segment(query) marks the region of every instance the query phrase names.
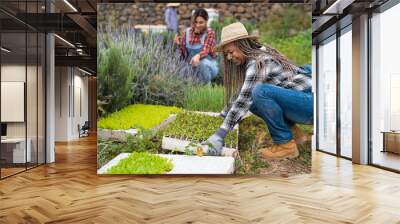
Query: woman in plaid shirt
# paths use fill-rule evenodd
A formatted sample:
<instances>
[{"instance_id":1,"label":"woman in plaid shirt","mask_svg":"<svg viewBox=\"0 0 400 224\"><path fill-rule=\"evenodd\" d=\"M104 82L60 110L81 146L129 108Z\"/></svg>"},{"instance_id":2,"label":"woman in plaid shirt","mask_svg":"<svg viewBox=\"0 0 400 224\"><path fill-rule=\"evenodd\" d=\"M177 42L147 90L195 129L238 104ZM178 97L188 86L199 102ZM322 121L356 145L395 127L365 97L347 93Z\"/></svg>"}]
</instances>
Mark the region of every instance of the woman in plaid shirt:
<instances>
[{"instance_id":1,"label":"woman in plaid shirt","mask_svg":"<svg viewBox=\"0 0 400 224\"><path fill-rule=\"evenodd\" d=\"M199 78L206 83L210 83L213 78L218 74L218 64L216 59L216 55L213 51L216 45L216 36L215 31L207 27L208 15L207 11L203 9L196 9L193 15L192 20L192 27L187 28L182 36L183 37L176 36L175 42L180 48L183 56L190 64L199 74Z\"/></svg>"},{"instance_id":2,"label":"woman in plaid shirt","mask_svg":"<svg viewBox=\"0 0 400 224\"><path fill-rule=\"evenodd\" d=\"M221 42L217 49L224 52L224 69L225 101L229 102L221 113L225 119L219 130L203 144L213 147L208 148L208 154L216 155L221 153L226 134L250 111L264 120L268 128L274 144L270 147L261 150L261 154L264 159L277 159L294 158L299 155L296 142L304 141L304 137L296 126L295 123L308 124L313 124L313 101L311 73L311 69L298 67L292 63L276 50L268 46L263 46L257 41L257 37L249 35L243 24L237 22L223 28L221 36Z\"/></svg>"}]
</instances>

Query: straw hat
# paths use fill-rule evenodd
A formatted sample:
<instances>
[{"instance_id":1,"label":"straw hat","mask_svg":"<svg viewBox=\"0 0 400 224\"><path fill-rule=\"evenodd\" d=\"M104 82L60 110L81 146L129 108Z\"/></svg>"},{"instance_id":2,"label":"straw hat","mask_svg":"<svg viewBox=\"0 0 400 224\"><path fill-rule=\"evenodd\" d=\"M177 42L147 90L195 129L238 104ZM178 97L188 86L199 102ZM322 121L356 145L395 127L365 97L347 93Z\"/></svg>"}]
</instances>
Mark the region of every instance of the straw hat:
<instances>
[{"instance_id":1,"label":"straw hat","mask_svg":"<svg viewBox=\"0 0 400 224\"><path fill-rule=\"evenodd\" d=\"M234 41L242 39L248 39L246 38L252 39L256 39L259 37L254 35L249 35L245 27L242 23L238 22L230 24L224 27L223 28L221 34L221 41L219 45L216 48L217 51L221 51L223 46Z\"/></svg>"},{"instance_id":2,"label":"straw hat","mask_svg":"<svg viewBox=\"0 0 400 224\"><path fill-rule=\"evenodd\" d=\"M180 3L168 3L167 2L166 7L176 7L180 6Z\"/></svg>"}]
</instances>

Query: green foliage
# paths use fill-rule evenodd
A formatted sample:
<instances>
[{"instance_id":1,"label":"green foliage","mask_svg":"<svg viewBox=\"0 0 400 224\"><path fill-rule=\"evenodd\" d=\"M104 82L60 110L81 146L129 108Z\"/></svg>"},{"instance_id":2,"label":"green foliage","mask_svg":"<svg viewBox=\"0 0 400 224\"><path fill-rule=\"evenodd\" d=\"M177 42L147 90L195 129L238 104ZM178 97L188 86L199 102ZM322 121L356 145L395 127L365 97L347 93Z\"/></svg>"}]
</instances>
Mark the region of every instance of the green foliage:
<instances>
[{"instance_id":1,"label":"green foliage","mask_svg":"<svg viewBox=\"0 0 400 224\"><path fill-rule=\"evenodd\" d=\"M123 129L136 128L150 129L160 124L164 120L172 113L177 113L181 111L181 109L176 107L163 106L159 105L150 105L137 104L133 105L130 105L126 107L119 111L115 112L111 114L106 117L99 119L97 123L98 124L98 128L105 129L119 130Z\"/></svg>"},{"instance_id":2,"label":"green foliage","mask_svg":"<svg viewBox=\"0 0 400 224\"><path fill-rule=\"evenodd\" d=\"M262 43L270 46L276 49L294 63L298 65L311 64L312 33L311 26L311 12L306 5L289 5L277 10L271 11L266 20L259 23L260 39Z\"/></svg>"},{"instance_id":3,"label":"green foliage","mask_svg":"<svg viewBox=\"0 0 400 224\"><path fill-rule=\"evenodd\" d=\"M118 164L108 169L107 173L110 174L163 174L172 170L173 169L173 165L171 160L160 156L151 154L147 152L133 152L130 156L126 158L121 160Z\"/></svg>"},{"instance_id":4,"label":"green foliage","mask_svg":"<svg viewBox=\"0 0 400 224\"><path fill-rule=\"evenodd\" d=\"M143 130L138 136L134 136L128 135L126 139L126 147L129 151L130 152L134 151L141 152L146 152L157 153L161 151L162 134L160 133L155 133L150 130Z\"/></svg>"},{"instance_id":5,"label":"green foliage","mask_svg":"<svg viewBox=\"0 0 400 224\"><path fill-rule=\"evenodd\" d=\"M265 35L261 37L261 42L272 47L276 49L297 65L311 64L311 53L312 47L311 28L305 31L298 34L294 36L283 38L278 38Z\"/></svg>"},{"instance_id":6,"label":"green foliage","mask_svg":"<svg viewBox=\"0 0 400 224\"><path fill-rule=\"evenodd\" d=\"M125 141L117 141L98 139L97 163L99 168L104 165L116 156L121 153L130 153L134 151L140 152L144 152L159 153L161 150L161 145L162 133L154 133L148 130L142 130L139 135L134 136L128 135Z\"/></svg>"},{"instance_id":7,"label":"green foliage","mask_svg":"<svg viewBox=\"0 0 400 224\"><path fill-rule=\"evenodd\" d=\"M186 89L185 94L184 108L188 110L202 111L219 112L223 109L224 105L224 88L221 86L211 86L205 85L207 86L191 86Z\"/></svg>"},{"instance_id":8,"label":"green foliage","mask_svg":"<svg viewBox=\"0 0 400 224\"><path fill-rule=\"evenodd\" d=\"M178 114L175 120L169 124L168 128L165 130L164 135L169 136L181 138L186 138L193 141L202 142L204 141L218 130L223 121L223 119L219 117L214 117L206 115L190 112L185 111ZM235 131L231 131L225 138L225 146L237 148L237 136Z\"/></svg>"},{"instance_id":9,"label":"green foliage","mask_svg":"<svg viewBox=\"0 0 400 224\"><path fill-rule=\"evenodd\" d=\"M98 168L102 167L104 165L109 161L122 152L124 152L126 148L125 149L125 145L117 142L106 140L99 139L98 141L97 148L97 164Z\"/></svg>"},{"instance_id":10,"label":"green foliage","mask_svg":"<svg viewBox=\"0 0 400 224\"><path fill-rule=\"evenodd\" d=\"M236 161L235 172L237 174L260 174L260 169L269 167L269 163L262 159L258 149L262 147L265 147L267 143L271 142L271 138L268 131L267 127L262 119L256 116L251 116L240 122L240 126L239 130L240 134L239 145L239 149L240 159Z\"/></svg>"},{"instance_id":11,"label":"green foliage","mask_svg":"<svg viewBox=\"0 0 400 224\"><path fill-rule=\"evenodd\" d=\"M298 33L311 28L311 10L307 10L307 6L303 5L289 5L279 10L271 11L266 20L259 23L259 27L260 33L277 39L281 38L285 38L296 35Z\"/></svg>"},{"instance_id":12,"label":"green foliage","mask_svg":"<svg viewBox=\"0 0 400 224\"><path fill-rule=\"evenodd\" d=\"M129 104L133 96L131 85L132 77L133 77L132 72L129 61L126 55L123 54L122 49L117 46L113 46L99 53L98 58L98 98L101 102L109 100L109 103L103 104L101 109L104 114L116 111Z\"/></svg>"},{"instance_id":13,"label":"green foliage","mask_svg":"<svg viewBox=\"0 0 400 224\"><path fill-rule=\"evenodd\" d=\"M132 85L131 87L134 93L131 103L156 104L182 106L184 97L184 91L187 86L195 83L193 71L186 69L186 62L181 59L180 54L173 42L172 34L168 33L143 33L135 31L127 27L122 27L117 30L99 30L98 39L100 43L100 51L116 46L126 55L129 55L129 63L133 74Z\"/></svg>"},{"instance_id":14,"label":"green foliage","mask_svg":"<svg viewBox=\"0 0 400 224\"><path fill-rule=\"evenodd\" d=\"M311 141L308 141L303 144L299 145L298 144L299 155L300 156L295 159L298 161L299 161L305 165L305 166L310 167L311 167L312 161L311 145Z\"/></svg>"}]
</instances>

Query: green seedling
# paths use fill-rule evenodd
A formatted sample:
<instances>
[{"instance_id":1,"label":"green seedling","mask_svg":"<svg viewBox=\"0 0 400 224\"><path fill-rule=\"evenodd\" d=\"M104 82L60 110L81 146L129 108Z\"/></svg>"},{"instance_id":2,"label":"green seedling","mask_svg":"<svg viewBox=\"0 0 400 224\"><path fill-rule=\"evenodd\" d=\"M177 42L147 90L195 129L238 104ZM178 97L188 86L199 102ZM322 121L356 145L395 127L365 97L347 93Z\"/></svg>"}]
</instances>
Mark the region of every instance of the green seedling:
<instances>
[{"instance_id":1,"label":"green seedling","mask_svg":"<svg viewBox=\"0 0 400 224\"><path fill-rule=\"evenodd\" d=\"M102 129L122 130L132 128L150 129L155 127L167 118L170 114L179 112L182 110L180 108L167 106L155 105L134 104L126 107L119 111L113 113L106 117L102 118L98 121L98 127Z\"/></svg>"},{"instance_id":2,"label":"green seedling","mask_svg":"<svg viewBox=\"0 0 400 224\"><path fill-rule=\"evenodd\" d=\"M167 136L174 136L177 138L184 139L185 136L191 139L191 141L198 142L202 142L204 141L218 130L223 121L223 119L219 117L214 117L202 114L184 111L178 114L175 120L169 124L168 128L165 130L164 135ZM231 131L225 138L225 146L237 148L237 135L235 131Z\"/></svg>"},{"instance_id":3,"label":"green seedling","mask_svg":"<svg viewBox=\"0 0 400 224\"><path fill-rule=\"evenodd\" d=\"M107 170L107 174L163 174L172 170L173 168L173 164L171 160L163 157L146 152L133 152L130 156L122 160L116 165Z\"/></svg>"}]
</instances>

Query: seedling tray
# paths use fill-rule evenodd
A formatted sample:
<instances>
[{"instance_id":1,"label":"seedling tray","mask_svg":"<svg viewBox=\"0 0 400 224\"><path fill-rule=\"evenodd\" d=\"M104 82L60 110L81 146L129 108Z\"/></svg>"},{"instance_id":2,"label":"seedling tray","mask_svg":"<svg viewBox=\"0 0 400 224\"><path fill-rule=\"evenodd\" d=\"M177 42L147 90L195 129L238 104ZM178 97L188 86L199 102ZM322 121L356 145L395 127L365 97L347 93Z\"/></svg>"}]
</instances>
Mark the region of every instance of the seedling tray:
<instances>
[{"instance_id":1,"label":"seedling tray","mask_svg":"<svg viewBox=\"0 0 400 224\"><path fill-rule=\"evenodd\" d=\"M171 159L174 165L173 169L165 174L169 175L176 174L233 174L234 170L234 161L235 161L233 157L205 156L200 157L198 156L176 155L174 154L156 154L159 156L166 158ZM99 174L106 174L107 170L113 166L117 165L119 161L129 156L131 153L121 153L102 167L96 172Z\"/></svg>"},{"instance_id":2,"label":"seedling tray","mask_svg":"<svg viewBox=\"0 0 400 224\"><path fill-rule=\"evenodd\" d=\"M193 152L193 144L199 145L198 144L202 142L194 139L189 136L182 136L164 135L162 141L162 148L166 150L169 150L183 152L190 148L192 149L191 151ZM229 156L234 157L238 152L238 139L239 129L237 124L232 131L236 134L237 138L235 139L237 139L235 143L231 145L226 145L223 147L221 155L224 156ZM201 114L214 117L218 117L219 113L210 112L188 111L186 112Z\"/></svg>"}]
</instances>

